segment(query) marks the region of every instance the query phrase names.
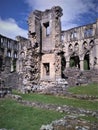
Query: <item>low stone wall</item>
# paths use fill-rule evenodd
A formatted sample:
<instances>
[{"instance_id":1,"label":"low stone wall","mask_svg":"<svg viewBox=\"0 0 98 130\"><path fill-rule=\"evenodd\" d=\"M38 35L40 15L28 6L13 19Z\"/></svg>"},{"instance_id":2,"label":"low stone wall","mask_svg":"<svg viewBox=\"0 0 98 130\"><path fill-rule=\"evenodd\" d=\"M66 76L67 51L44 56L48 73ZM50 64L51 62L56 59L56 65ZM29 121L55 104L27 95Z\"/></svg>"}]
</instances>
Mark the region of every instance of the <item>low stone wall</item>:
<instances>
[{"instance_id":1,"label":"low stone wall","mask_svg":"<svg viewBox=\"0 0 98 130\"><path fill-rule=\"evenodd\" d=\"M88 122L84 120L78 118L88 116L90 116L94 117L98 119L98 110L94 111L90 110L86 110L81 108L76 108L71 106L63 105L47 104L42 103L38 102L35 102L23 100L21 96L17 95L9 94L8 96L7 94L7 99L8 97L13 99L24 105L37 108L43 109L52 110L62 113L66 113L66 115L68 115L63 118L59 120L53 121L51 124L43 125L42 126L40 129L41 130L97 130L98 128L98 123L95 122L95 123Z\"/></svg>"},{"instance_id":2,"label":"low stone wall","mask_svg":"<svg viewBox=\"0 0 98 130\"><path fill-rule=\"evenodd\" d=\"M18 95L10 94L9 94L5 97L9 98L8 97L13 99L24 105L38 108L50 110L52 110L62 113L71 114L75 115L74 114L78 115L78 116L82 114L83 116L87 115L88 116L93 116L97 118L98 118L98 110L95 111L87 110L80 108L76 108L71 106L63 105L48 104L46 104L38 102L34 102L23 100L22 101L22 97Z\"/></svg>"},{"instance_id":3,"label":"low stone wall","mask_svg":"<svg viewBox=\"0 0 98 130\"><path fill-rule=\"evenodd\" d=\"M41 126L40 130L97 130L98 128L98 124L96 123L86 122L88 121L78 119L78 116L72 115L74 116L66 116L63 118L59 120L54 121L53 120L51 124L43 125Z\"/></svg>"},{"instance_id":4,"label":"low stone wall","mask_svg":"<svg viewBox=\"0 0 98 130\"><path fill-rule=\"evenodd\" d=\"M5 95L13 93L12 92L12 88L8 87L0 87L0 98L4 97Z\"/></svg>"}]
</instances>

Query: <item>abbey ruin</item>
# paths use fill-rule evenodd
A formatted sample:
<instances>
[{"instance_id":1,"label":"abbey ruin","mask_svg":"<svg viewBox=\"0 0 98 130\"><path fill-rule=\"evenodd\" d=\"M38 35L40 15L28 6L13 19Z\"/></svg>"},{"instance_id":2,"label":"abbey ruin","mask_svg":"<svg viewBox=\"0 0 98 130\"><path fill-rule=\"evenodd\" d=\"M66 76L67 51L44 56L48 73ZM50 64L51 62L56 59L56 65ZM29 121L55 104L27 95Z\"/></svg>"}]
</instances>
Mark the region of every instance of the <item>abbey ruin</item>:
<instances>
[{"instance_id":1,"label":"abbey ruin","mask_svg":"<svg viewBox=\"0 0 98 130\"><path fill-rule=\"evenodd\" d=\"M74 85L78 85L82 83L86 83L98 81L98 25L98 20L94 23L78 27L63 31L61 28L61 18L63 14L63 11L61 7L57 6L50 8L44 11L42 11L36 10L29 15L28 22L28 39L18 36L17 35L16 40L13 40L4 36L0 35L0 86L7 86L20 89L21 90L27 89L28 90L42 90L46 89L50 87L56 87L61 85L63 86L68 84L70 86Z\"/></svg>"}]
</instances>

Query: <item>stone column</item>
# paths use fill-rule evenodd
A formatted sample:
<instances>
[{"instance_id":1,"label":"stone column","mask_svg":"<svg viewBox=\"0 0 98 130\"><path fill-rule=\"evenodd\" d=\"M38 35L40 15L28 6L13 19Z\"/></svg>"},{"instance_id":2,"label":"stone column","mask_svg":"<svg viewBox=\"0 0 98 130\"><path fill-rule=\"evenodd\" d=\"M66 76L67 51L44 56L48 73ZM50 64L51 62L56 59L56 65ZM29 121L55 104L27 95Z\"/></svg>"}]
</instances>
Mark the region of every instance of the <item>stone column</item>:
<instances>
[{"instance_id":1,"label":"stone column","mask_svg":"<svg viewBox=\"0 0 98 130\"><path fill-rule=\"evenodd\" d=\"M13 59L11 59L11 72L15 71L14 70L13 65Z\"/></svg>"},{"instance_id":2,"label":"stone column","mask_svg":"<svg viewBox=\"0 0 98 130\"><path fill-rule=\"evenodd\" d=\"M84 62L83 58L81 59L80 60L80 70L84 70Z\"/></svg>"},{"instance_id":3,"label":"stone column","mask_svg":"<svg viewBox=\"0 0 98 130\"><path fill-rule=\"evenodd\" d=\"M66 68L69 68L70 66L70 57L67 57L66 60ZM68 51L67 50L67 52L68 52ZM65 57L66 57L66 56L65 55Z\"/></svg>"},{"instance_id":4,"label":"stone column","mask_svg":"<svg viewBox=\"0 0 98 130\"><path fill-rule=\"evenodd\" d=\"M96 61L93 62L95 62L95 66L94 64L95 69L98 69L98 38L96 38L95 41L95 56L96 60L95 58Z\"/></svg>"},{"instance_id":5,"label":"stone column","mask_svg":"<svg viewBox=\"0 0 98 130\"><path fill-rule=\"evenodd\" d=\"M55 73L56 79L61 78L61 59L60 55L55 55L55 61L56 59L55 66Z\"/></svg>"},{"instance_id":6,"label":"stone column","mask_svg":"<svg viewBox=\"0 0 98 130\"><path fill-rule=\"evenodd\" d=\"M68 61L70 60L66 61L66 68L69 68L70 66L70 61Z\"/></svg>"}]
</instances>

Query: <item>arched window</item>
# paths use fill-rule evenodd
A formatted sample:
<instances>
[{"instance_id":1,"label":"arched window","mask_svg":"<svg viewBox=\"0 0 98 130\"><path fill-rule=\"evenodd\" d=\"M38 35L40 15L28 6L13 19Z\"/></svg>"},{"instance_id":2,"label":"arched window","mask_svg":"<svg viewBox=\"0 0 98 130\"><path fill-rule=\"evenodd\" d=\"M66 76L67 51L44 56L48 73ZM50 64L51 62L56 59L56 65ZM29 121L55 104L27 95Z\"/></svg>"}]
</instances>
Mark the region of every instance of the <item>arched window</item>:
<instances>
[{"instance_id":1,"label":"arched window","mask_svg":"<svg viewBox=\"0 0 98 130\"><path fill-rule=\"evenodd\" d=\"M90 47L92 48L94 45L94 41L92 39L89 44Z\"/></svg>"},{"instance_id":2,"label":"arched window","mask_svg":"<svg viewBox=\"0 0 98 130\"><path fill-rule=\"evenodd\" d=\"M11 57L11 51L9 49L7 52L7 56L10 57Z\"/></svg>"},{"instance_id":3,"label":"arched window","mask_svg":"<svg viewBox=\"0 0 98 130\"><path fill-rule=\"evenodd\" d=\"M87 42L85 41L83 44L83 49L86 50L87 50L88 46Z\"/></svg>"},{"instance_id":4,"label":"arched window","mask_svg":"<svg viewBox=\"0 0 98 130\"><path fill-rule=\"evenodd\" d=\"M17 52L14 52L14 58L17 58Z\"/></svg>"},{"instance_id":5,"label":"arched window","mask_svg":"<svg viewBox=\"0 0 98 130\"><path fill-rule=\"evenodd\" d=\"M70 47L68 47L70 52L73 51L73 47L71 43L69 46Z\"/></svg>"},{"instance_id":6,"label":"arched window","mask_svg":"<svg viewBox=\"0 0 98 130\"><path fill-rule=\"evenodd\" d=\"M20 54L22 60L23 59L25 58L25 52L22 51Z\"/></svg>"},{"instance_id":7,"label":"arched window","mask_svg":"<svg viewBox=\"0 0 98 130\"><path fill-rule=\"evenodd\" d=\"M77 42L74 47L75 52L79 51L79 44Z\"/></svg>"}]
</instances>

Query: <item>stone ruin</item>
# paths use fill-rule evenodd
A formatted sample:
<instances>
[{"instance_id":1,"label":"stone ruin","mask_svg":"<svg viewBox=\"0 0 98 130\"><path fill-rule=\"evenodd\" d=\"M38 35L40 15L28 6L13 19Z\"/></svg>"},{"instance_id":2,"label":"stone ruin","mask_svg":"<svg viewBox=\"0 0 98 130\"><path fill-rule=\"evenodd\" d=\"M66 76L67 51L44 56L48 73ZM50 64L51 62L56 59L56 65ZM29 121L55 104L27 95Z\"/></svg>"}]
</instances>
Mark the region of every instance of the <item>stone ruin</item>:
<instances>
[{"instance_id":1,"label":"stone ruin","mask_svg":"<svg viewBox=\"0 0 98 130\"><path fill-rule=\"evenodd\" d=\"M45 11L34 10L29 16L28 21L28 39L18 36L17 35L16 40L13 40L4 36L0 35L0 73L1 77L4 81L5 85L10 87L19 89L23 92L45 92L50 91L50 93L62 93L66 90L68 86L72 86L76 85L87 84L93 82L98 82L98 52L97 54L98 46L98 20L94 23L78 27L73 28L68 30L62 30L61 25L61 17L63 14L62 8L58 6L55 6L50 9L46 9Z\"/></svg>"}]
</instances>

